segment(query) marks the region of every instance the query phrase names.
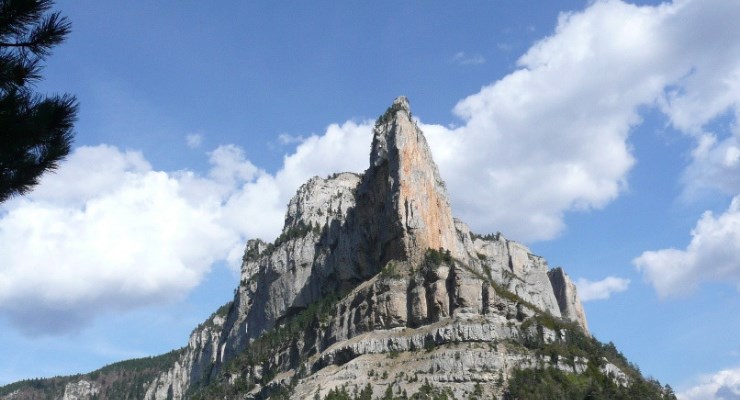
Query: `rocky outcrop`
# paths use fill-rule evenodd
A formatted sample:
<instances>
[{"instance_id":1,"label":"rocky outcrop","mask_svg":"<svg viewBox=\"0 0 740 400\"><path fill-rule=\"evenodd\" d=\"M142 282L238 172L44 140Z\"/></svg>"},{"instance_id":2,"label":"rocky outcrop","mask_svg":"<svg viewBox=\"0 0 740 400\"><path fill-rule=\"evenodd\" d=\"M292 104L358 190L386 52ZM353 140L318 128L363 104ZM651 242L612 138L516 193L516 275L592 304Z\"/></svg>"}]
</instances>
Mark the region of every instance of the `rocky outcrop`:
<instances>
[{"instance_id":1,"label":"rocky outcrop","mask_svg":"<svg viewBox=\"0 0 740 400\"><path fill-rule=\"evenodd\" d=\"M562 316L549 279L547 262L542 258L531 253L529 249L522 244L508 240L499 234L476 238L473 243L476 255L479 259L486 273L490 273L493 280L504 286L507 290L515 294L542 311L557 317Z\"/></svg>"},{"instance_id":2,"label":"rocky outcrop","mask_svg":"<svg viewBox=\"0 0 740 400\"><path fill-rule=\"evenodd\" d=\"M71 382L65 385L64 396L63 394L62 400L90 400L100 392L100 387L97 383L81 380L76 382Z\"/></svg>"},{"instance_id":3,"label":"rocky outcrop","mask_svg":"<svg viewBox=\"0 0 740 400\"><path fill-rule=\"evenodd\" d=\"M548 271L548 276L552 285L554 293L558 303L562 316L577 323L585 333L589 332L586 319L585 312L579 299L576 287L562 268L556 268Z\"/></svg>"},{"instance_id":4,"label":"rocky outcrop","mask_svg":"<svg viewBox=\"0 0 740 400\"><path fill-rule=\"evenodd\" d=\"M332 389L350 383L350 388L362 388L369 383L374 389L374 393L381 394L388 386L411 393L418 391L422 384L429 382L436 386L450 388L455 398L463 399L473 392L476 384L486 383L485 395L496 396L501 394L509 370L515 367L537 368L552 365L567 372L582 373L587 367L585 359L551 361L545 357L520 351L514 344L520 333L516 327L507 325L501 316L468 316L449 322L440 322L416 329L408 329L370 332L336 344L324 351L318 361L323 365L327 365L300 382L294 389L295 398L309 398L318 392L322 397ZM554 332L547 332L554 337Z\"/></svg>"},{"instance_id":5,"label":"rocky outcrop","mask_svg":"<svg viewBox=\"0 0 740 400\"><path fill-rule=\"evenodd\" d=\"M215 383L234 386L241 382L252 398L264 398L281 386L291 385L297 399L347 383L385 386L391 378L369 375L371 371L403 371L407 376L393 384L412 389L420 385L418 377L447 386L460 396L478 382L504 382L512 368L550 365L576 373L585 369L585 360L543 357L528 350L523 344L561 342L574 332L540 323L537 316L574 321L586 332L585 317L574 287L562 270L548 271L547 261L500 234L483 236L473 234L463 222L453 219L445 188L424 136L413 119L406 98L400 96L375 124L369 167L362 175L343 173L324 178L314 177L301 187L288 205L283 232L272 244L256 239L247 242L239 287L232 303L193 332L187 348L175 365L149 384L146 399L179 399ZM495 384L489 394L497 396L503 392ZM388 359L388 353L404 354L397 360Z\"/></svg>"},{"instance_id":6,"label":"rocky outcrop","mask_svg":"<svg viewBox=\"0 0 740 400\"><path fill-rule=\"evenodd\" d=\"M459 248L450 206L447 197L446 190L423 134L411 117L408 101L405 97L399 97L379 120L375 127L370 158L370 169L366 172L362 195L362 199L374 205L373 214L377 226L384 227L378 240L384 248L381 264L391 259L399 259L420 262L426 249L448 249L458 258L462 253Z\"/></svg>"}]
</instances>

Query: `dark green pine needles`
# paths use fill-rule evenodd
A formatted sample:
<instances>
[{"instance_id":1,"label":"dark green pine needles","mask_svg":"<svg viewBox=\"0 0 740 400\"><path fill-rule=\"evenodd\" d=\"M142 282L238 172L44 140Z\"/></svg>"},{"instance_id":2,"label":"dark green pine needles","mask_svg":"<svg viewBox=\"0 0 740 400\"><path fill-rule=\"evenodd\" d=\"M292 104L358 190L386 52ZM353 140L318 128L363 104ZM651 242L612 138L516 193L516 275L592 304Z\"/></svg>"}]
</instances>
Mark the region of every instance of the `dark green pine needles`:
<instances>
[{"instance_id":1,"label":"dark green pine needles","mask_svg":"<svg viewBox=\"0 0 740 400\"><path fill-rule=\"evenodd\" d=\"M0 203L14 196L26 194L37 184L40 177L44 172L54 170L70 151L73 135L72 130L78 108L76 97L68 95L43 96L33 92L33 83L41 78L42 61L50 54L51 48L61 43L70 31L70 23L57 12L48 13L54 2L47 0L0 0Z\"/></svg>"}]
</instances>

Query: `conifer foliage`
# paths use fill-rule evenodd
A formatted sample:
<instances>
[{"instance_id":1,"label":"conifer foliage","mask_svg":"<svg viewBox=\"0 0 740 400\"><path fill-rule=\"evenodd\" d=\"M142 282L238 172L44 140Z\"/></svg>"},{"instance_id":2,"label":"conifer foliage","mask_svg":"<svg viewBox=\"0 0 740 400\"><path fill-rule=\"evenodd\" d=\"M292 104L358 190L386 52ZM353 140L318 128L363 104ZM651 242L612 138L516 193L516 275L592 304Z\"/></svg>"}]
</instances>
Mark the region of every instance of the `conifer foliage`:
<instances>
[{"instance_id":1,"label":"conifer foliage","mask_svg":"<svg viewBox=\"0 0 740 400\"><path fill-rule=\"evenodd\" d=\"M37 183L43 172L54 170L70 151L73 135L72 131L78 108L76 98L69 94L48 96L34 93L33 88L35 82L41 79L42 63L53 47L63 42L70 31L71 26L68 20L57 12L50 12L54 2L50 0L0 0L0 204L13 196L27 194Z\"/></svg>"}]
</instances>

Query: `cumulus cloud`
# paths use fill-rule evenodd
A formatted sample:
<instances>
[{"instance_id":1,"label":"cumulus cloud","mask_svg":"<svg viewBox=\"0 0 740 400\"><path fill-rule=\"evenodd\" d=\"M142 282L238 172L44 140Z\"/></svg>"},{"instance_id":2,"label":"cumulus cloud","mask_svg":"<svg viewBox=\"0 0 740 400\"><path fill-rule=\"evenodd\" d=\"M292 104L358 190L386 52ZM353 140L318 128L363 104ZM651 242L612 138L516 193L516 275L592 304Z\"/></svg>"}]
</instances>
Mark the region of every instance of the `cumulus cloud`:
<instances>
[{"instance_id":1,"label":"cumulus cloud","mask_svg":"<svg viewBox=\"0 0 740 400\"><path fill-rule=\"evenodd\" d=\"M579 296L582 302L585 302L597 300L604 300L610 298L612 294L626 291L631 280L627 279L610 276L606 278L598 281L592 281L582 278L578 279L575 283L576 284Z\"/></svg>"},{"instance_id":2,"label":"cumulus cloud","mask_svg":"<svg viewBox=\"0 0 740 400\"><path fill-rule=\"evenodd\" d=\"M79 329L100 313L126 310L180 298L198 284L216 261L225 260L238 268L246 239L257 237L272 240L280 231L286 204L299 185L314 175L346 170L361 171L367 163L371 125L348 122L342 125L331 125L323 135L307 137L284 161L283 168L274 174L269 174L253 165L238 146L224 145L209 153L210 170L202 175L189 171L155 171L142 154L105 145L77 148L56 174L45 175L36 190L26 197L11 200L0 207L0 310L16 327L29 334L59 334Z\"/></svg>"},{"instance_id":3,"label":"cumulus cloud","mask_svg":"<svg viewBox=\"0 0 740 400\"><path fill-rule=\"evenodd\" d=\"M665 7L670 16L661 27L670 50L671 59L690 66L690 70L685 70L683 76L665 90L665 94L661 100L661 107L669 116L672 124L680 130L697 134L702 132L705 124L719 115L731 109L736 113L740 98L740 32L736 28L736 18L740 12L740 3L717 0L709 1L685 1L676 1L669 7Z\"/></svg>"},{"instance_id":4,"label":"cumulus cloud","mask_svg":"<svg viewBox=\"0 0 740 400\"><path fill-rule=\"evenodd\" d=\"M566 212L603 208L627 189L627 174L635 162L628 141L630 131L641 123L640 110L644 107L658 107L676 129L696 139L691 165L684 174L685 187L712 185L734 195L740 190L740 154L737 129L733 127L734 134L708 132L705 128L723 114L736 121L740 81L740 31L732 29L740 12L740 4L721 1L677 1L656 6L637 6L614 0L596 1L581 12L561 14L555 33L534 44L518 61L518 69L458 103L453 111L464 121L455 130L433 125L422 126L428 135L443 176L448 182L455 212L477 231L501 230L517 240L530 241L553 239L565 228L563 217Z\"/></svg>"},{"instance_id":5,"label":"cumulus cloud","mask_svg":"<svg viewBox=\"0 0 740 400\"><path fill-rule=\"evenodd\" d=\"M3 206L0 222L0 308L18 327L31 334L54 334L77 328L98 312L131 308L178 297L197 284L219 255L237 244L237 235L220 226L220 203L189 198L183 195L185 182L173 174L153 170L140 153L124 152L109 146L78 148L56 173L46 175L36 191L28 197L16 199Z\"/></svg>"},{"instance_id":6,"label":"cumulus cloud","mask_svg":"<svg viewBox=\"0 0 740 400\"><path fill-rule=\"evenodd\" d=\"M720 371L712 375L702 377L699 384L684 391L678 393L677 396L680 400L735 400L740 399L740 368L730 369Z\"/></svg>"},{"instance_id":7,"label":"cumulus cloud","mask_svg":"<svg viewBox=\"0 0 740 400\"><path fill-rule=\"evenodd\" d=\"M665 80L666 84L656 102L668 118L673 127L696 139L696 146L691 155L691 162L683 173L684 197L691 198L708 189L731 195L740 194L740 131L737 126L740 104L740 32L733 28L740 13L740 4L733 2L711 1L677 1L661 6L665 16L658 26L658 41L649 39L649 43L662 43L661 58L674 64L682 74L677 78ZM716 218L711 212L704 213L693 231L691 243L683 250L672 248L645 252L633 261L662 297L688 294L701 282L728 282L735 285L740 285L740 265L736 261L740 253L740 231L738 197L735 197L727 211Z\"/></svg>"},{"instance_id":8,"label":"cumulus cloud","mask_svg":"<svg viewBox=\"0 0 740 400\"><path fill-rule=\"evenodd\" d=\"M701 282L722 282L734 284L740 291L740 196L736 196L727 211L716 217L712 212L705 212L691 233L692 238L687 248L683 250L673 248L645 252L632 262L644 273L645 277L655 288L659 295L663 297L681 295L689 293Z\"/></svg>"},{"instance_id":9,"label":"cumulus cloud","mask_svg":"<svg viewBox=\"0 0 740 400\"><path fill-rule=\"evenodd\" d=\"M664 90L664 94L659 100L660 107L668 116L673 126L697 138L697 146L692 155L692 162L684 174L685 194L692 198L700 190L711 189L734 195L740 193L740 132L737 123L740 110L740 32L734 28L736 19L740 12L740 4L733 2L713 1L709 2L683 1L676 4L676 18L672 18L666 29L672 34L674 47L673 53L680 54L690 61L691 68L678 80ZM725 124L712 124L722 119Z\"/></svg>"},{"instance_id":10,"label":"cumulus cloud","mask_svg":"<svg viewBox=\"0 0 740 400\"><path fill-rule=\"evenodd\" d=\"M626 186L626 175L634 163L627 141L630 129L639 123L638 106L654 102L670 76L681 76L677 71L662 72L661 50L652 44L656 26L666 13L660 8L642 8L613 1L596 3L581 13L563 15L554 34L534 45L519 61L519 69L458 103L453 111L465 122L459 128L445 132L442 126L433 129L441 136L447 136L449 157L439 157L440 168L449 185L455 208L460 217L471 222L474 230L502 230L515 239L527 241L551 239L564 229L563 214L568 211L601 208L617 197Z\"/></svg>"}]
</instances>

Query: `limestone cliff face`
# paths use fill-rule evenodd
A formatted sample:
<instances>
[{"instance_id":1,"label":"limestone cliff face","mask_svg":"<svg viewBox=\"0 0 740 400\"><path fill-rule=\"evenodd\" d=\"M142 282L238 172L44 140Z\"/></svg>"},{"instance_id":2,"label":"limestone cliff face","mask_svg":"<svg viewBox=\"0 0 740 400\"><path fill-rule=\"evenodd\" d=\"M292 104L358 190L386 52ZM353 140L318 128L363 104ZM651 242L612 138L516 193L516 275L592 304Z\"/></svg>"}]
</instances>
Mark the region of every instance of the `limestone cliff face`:
<instances>
[{"instance_id":1,"label":"limestone cliff face","mask_svg":"<svg viewBox=\"0 0 740 400\"><path fill-rule=\"evenodd\" d=\"M81 380L77 382L69 383L65 386L65 390L63 395L62 400L89 400L93 398L100 392L100 386L95 383L84 380Z\"/></svg>"},{"instance_id":2,"label":"limestone cliff face","mask_svg":"<svg viewBox=\"0 0 740 400\"><path fill-rule=\"evenodd\" d=\"M378 366L444 384L460 397L477 383L506 379L511 368L550 365L573 372L584 371L586 360L553 361L509 344L530 340L541 343L567 340L568 330L538 326L538 315L575 322L587 333L585 317L574 287L562 270L548 271L547 263L520 244L498 235L475 236L463 222L453 219L445 188L424 136L412 118L407 99L400 96L375 125L369 167L363 174L341 173L326 178L314 177L301 187L288 205L283 232L272 244L256 239L247 242L240 283L232 303L193 332L188 347L175 365L149 384L146 399L186 398L215 384L246 390L248 398L266 398L278 388L289 384L296 398L305 398L346 383L375 385L379 394L387 383L368 372ZM400 387L414 389L422 383L409 377ZM397 361L387 358L389 351L404 354ZM497 397L502 391L493 388L489 394ZM262 351L271 342L270 352Z\"/></svg>"},{"instance_id":3,"label":"limestone cliff face","mask_svg":"<svg viewBox=\"0 0 740 400\"><path fill-rule=\"evenodd\" d=\"M221 341L225 320L223 307L192 333L188 343L187 349L169 370L159 375L147 388L145 398L150 399L180 399L185 398L189 387L202 383L212 375L214 366L223 361Z\"/></svg>"},{"instance_id":4,"label":"limestone cliff face","mask_svg":"<svg viewBox=\"0 0 740 400\"><path fill-rule=\"evenodd\" d=\"M588 330L585 312L579 299L576 287L562 268L556 268L547 272L552 285L562 316L576 322L582 328L584 332L588 333Z\"/></svg>"},{"instance_id":5,"label":"limestone cliff face","mask_svg":"<svg viewBox=\"0 0 740 400\"><path fill-rule=\"evenodd\" d=\"M381 118L375 128L370 159L371 168L367 171L364 188L367 198L379 207L377 224L386 227L380 239L389 249L381 262L391 259L404 259L418 263L426 250L443 248L452 251L455 256L460 256L461 252L459 248L453 219L445 188L424 136L411 117L408 101L405 97L399 97Z\"/></svg>"}]
</instances>

